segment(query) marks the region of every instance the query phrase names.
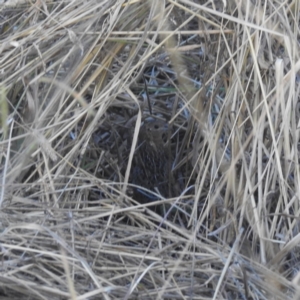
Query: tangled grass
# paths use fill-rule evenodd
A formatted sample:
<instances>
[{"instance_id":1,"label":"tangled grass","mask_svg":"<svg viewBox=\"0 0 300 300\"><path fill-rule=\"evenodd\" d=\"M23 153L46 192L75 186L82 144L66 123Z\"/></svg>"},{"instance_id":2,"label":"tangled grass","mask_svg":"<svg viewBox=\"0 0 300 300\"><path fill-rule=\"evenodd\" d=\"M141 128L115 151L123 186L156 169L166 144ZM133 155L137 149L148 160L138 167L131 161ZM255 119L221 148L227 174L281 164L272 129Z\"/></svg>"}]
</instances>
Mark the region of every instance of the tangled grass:
<instances>
[{"instance_id":1,"label":"tangled grass","mask_svg":"<svg viewBox=\"0 0 300 300\"><path fill-rule=\"evenodd\" d=\"M1 146L0 235L1 254L0 291L1 299L264 299L296 299L300 298L299 217L299 104L299 1L205 1L199 0L133 1L82 0L70 1L26 0L0 3L0 96ZM157 200L140 203L132 197L131 167L138 144L139 130L145 119L150 116L163 119L169 124L170 166L169 198L154 190ZM158 213L153 207L163 207Z\"/></svg>"}]
</instances>

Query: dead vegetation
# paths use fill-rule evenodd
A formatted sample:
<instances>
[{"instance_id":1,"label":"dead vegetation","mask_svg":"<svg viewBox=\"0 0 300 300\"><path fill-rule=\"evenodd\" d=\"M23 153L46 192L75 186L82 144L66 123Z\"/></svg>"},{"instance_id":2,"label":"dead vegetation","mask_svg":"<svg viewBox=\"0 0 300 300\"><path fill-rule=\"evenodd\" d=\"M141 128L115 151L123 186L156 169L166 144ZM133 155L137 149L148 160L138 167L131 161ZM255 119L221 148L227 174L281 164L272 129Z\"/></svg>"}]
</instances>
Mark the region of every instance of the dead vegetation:
<instances>
[{"instance_id":1,"label":"dead vegetation","mask_svg":"<svg viewBox=\"0 0 300 300\"><path fill-rule=\"evenodd\" d=\"M1 2L0 23L0 96L1 146L0 235L1 254L0 291L1 299L287 299L299 299L299 238L299 177L298 151L299 135L299 1L190 1L186 0L148 1L24 1ZM161 140L145 131L149 119L162 122ZM139 156L139 150L148 142L148 148Z\"/></svg>"}]
</instances>

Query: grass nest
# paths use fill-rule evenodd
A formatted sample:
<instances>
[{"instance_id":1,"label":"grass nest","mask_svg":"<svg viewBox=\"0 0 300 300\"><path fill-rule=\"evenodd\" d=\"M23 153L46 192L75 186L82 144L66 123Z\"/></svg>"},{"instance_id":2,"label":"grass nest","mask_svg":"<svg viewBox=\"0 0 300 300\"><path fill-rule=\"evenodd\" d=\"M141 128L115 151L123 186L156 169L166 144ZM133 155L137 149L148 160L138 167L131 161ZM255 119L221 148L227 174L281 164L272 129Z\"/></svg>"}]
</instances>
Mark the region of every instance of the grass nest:
<instances>
[{"instance_id":1,"label":"grass nest","mask_svg":"<svg viewBox=\"0 0 300 300\"><path fill-rule=\"evenodd\" d=\"M0 3L0 118L1 124L0 155L0 247L1 252L0 299L209 299L298 299L299 295L299 154L299 5L297 1L276 2L272 1L154 1L10 1Z\"/></svg>"}]
</instances>

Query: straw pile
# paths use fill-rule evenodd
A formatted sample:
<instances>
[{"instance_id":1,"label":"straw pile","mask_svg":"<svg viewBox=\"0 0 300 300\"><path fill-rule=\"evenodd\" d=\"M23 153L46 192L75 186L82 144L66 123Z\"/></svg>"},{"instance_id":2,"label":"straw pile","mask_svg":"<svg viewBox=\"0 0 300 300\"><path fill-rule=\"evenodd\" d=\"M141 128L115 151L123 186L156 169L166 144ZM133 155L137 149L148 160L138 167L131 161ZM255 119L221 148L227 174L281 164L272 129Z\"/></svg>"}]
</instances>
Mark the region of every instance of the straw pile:
<instances>
[{"instance_id":1,"label":"straw pile","mask_svg":"<svg viewBox=\"0 0 300 300\"><path fill-rule=\"evenodd\" d=\"M0 3L0 117L1 125L0 206L0 244L1 248L0 299L296 299L300 297L299 266L299 145L299 3L295 1L191 1L187 0L147 1L109 1L105 0L47 1L12 0Z\"/></svg>"}]
</instances>

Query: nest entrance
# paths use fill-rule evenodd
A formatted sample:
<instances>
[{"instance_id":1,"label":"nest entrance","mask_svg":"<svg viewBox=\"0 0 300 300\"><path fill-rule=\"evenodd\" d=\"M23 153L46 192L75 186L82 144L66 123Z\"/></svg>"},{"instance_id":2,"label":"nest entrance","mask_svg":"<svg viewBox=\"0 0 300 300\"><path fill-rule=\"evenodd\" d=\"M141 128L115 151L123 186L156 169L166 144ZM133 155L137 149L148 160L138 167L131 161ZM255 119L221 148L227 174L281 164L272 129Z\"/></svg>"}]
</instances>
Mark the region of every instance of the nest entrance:
<instances>
[{"instance_id":1,"label":"nest entrance","mask_svg":"<svg viewBox=\"0 0 300 300\"><path fill-rule=\"evenodd\" d=\"M159 200L159 195L164 198L177 197L191 179L184 174L192 174L192 165L188 159L190 148L186 141L187 141L186 135L191 134L186 131L188 121L181 117L175 120L174 124L169 124L168 119L171 119L170 111L167 107L163 113L157 111L153 105L153 116L145 117L139 130L138 139L132 163L129 181L131 187L133 199L141 203L148 203L152 201ZM115 161L114 167L107 163L105 165L107 166L105 174L111 179L113 178L117 181L121 181L127 168L128 158L134 132L135 122L128 122L128 113L121 110L111 109L110 113L95 134L99 137L100 136L106 137L106 139L98 139L97 147L105 151L106 160ZM104 175L103 165L102 164L100 177ZM181 166L177 167L179 162L181 162ZM144 111L144 116L148 113Z\"/></svg>"}]
</instances>

